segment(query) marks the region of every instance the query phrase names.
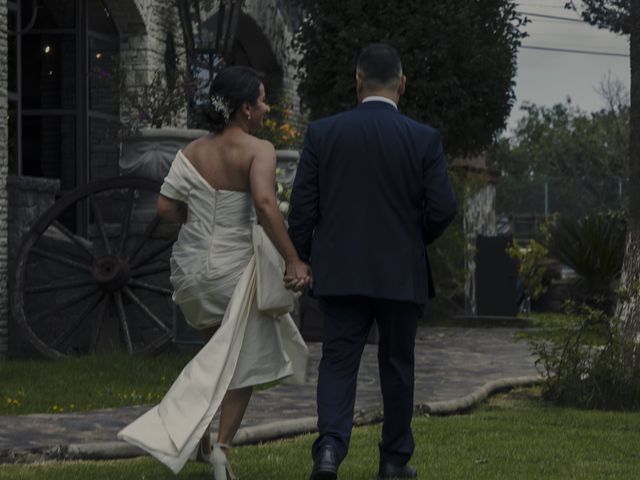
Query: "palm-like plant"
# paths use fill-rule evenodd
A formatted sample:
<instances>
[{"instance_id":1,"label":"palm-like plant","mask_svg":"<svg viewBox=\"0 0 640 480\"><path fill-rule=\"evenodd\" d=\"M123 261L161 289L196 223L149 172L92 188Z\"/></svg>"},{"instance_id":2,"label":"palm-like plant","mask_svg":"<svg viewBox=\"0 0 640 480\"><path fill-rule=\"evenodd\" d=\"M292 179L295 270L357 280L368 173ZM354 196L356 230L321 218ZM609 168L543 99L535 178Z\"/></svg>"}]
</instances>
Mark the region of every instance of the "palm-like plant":
<instances>
[{"instance_id":1,"label":"palm-like plant","mask_svg":"<svg viewBox=\"0 0 640 480\"><path fill-rule=\"evenodd\" d=\"M583 291L587 296L599 303L603 300L608 301L612 295L614 282L618 279L622 265L626 227L625 215L620 212L598 212L579 219L567 217L560 217L548 226L545 244L551 255L576 272Z\"/></svg>"}]
</instances>

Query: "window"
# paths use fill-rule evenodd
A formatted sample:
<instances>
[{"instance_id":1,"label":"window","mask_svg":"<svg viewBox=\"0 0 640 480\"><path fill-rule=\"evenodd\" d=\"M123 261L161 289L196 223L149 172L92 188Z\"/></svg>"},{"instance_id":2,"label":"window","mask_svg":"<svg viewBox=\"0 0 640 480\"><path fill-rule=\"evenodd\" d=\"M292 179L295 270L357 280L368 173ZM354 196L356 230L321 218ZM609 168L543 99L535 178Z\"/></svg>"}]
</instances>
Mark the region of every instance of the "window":
<instances>
[{"instance_id":1,"label":"window","mask_svg":"<svg viewBox=\"0 0 640 480\"><path fill-rule=\"evenodd\" d=\"M119 118L119 101L115 65L119 51L119 38L108 11L101 0L9 0L9 110L9 174L49 177L60 179L62 192L68 191L93 179L93 172L102 172L97 176L117 174L117 137L112 132L117 130ZM97 169L91 168L94 161L101 166ZM112 72L110 77L105 76L105 72Z\"/></svg>"}]
</instances>

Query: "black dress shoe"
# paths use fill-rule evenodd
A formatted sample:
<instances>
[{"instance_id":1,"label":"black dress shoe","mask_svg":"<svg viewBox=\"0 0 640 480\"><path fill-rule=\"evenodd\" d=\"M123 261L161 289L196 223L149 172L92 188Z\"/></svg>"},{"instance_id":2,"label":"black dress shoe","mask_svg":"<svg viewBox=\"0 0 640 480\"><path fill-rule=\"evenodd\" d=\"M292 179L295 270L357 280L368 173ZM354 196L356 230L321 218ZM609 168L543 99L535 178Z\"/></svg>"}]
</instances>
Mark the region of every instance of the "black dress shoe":
<instances>
[{"instance_id":1,"label":"black dress shoe","mask_svg":"<svg viewBox=\"0 0 640 480\"><path fill-rule=\"evenodd\" d=\"M381 461L379 468L379 480L396 479L400 480L417 478L417 473L416 469L408 465L398 466L387 462Z\"/></svg>"},{"instance_id":2,"label":"black dress shoe","mask_svg":"<svg viewBox=\"0 0 640 480\"><path fill-rule=\"evenodd\" d=\"M320 449L314 459L313 469L309 480L336 480L337 478L338 467L337 454L335 448L331 445L323 445Z\"/></svg>"}]
</instances>

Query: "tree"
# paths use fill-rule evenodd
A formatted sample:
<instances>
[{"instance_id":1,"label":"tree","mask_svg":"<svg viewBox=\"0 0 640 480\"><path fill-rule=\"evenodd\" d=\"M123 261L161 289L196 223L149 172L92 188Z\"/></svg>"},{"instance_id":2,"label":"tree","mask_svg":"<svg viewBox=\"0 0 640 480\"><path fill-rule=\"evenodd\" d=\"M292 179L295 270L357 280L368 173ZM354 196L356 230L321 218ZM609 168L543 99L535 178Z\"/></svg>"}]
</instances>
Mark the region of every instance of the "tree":
<instances>
[{"instance_id":1,"label":"tree","mask_svg":"<svg viewBox=\"0 0 640 480\"><path fill-rule=\"evenodd\" d=\"M618 313L623 320L627 332L640 339L640 301L639 297L640 287L640 137L637 132L640 132L640 7L637 0L633 0L630 7L631 29L630 33L631 69L631 130L630 145L630 184L632 188L630 194L629 217L629 225L625 251L625 258L623 263L622 284L630 293L628 297L620 302L618 306Z\"/></svg>"},{"instance_id":2,"label":"tree","mask_svg":"<svg viewBox=\"0 0 640 480\"><path fill-rule=\"evenodd\" d=\"M516 4L510 0L487 0L480 2L456 0L298 0L306 14L294 42L301 55L298 65L300 72L299 93L313 120L352 107L355 103L355 67L357 56L362 47L373 42L386 42L397 48L403 61L404 74L408 77L406 94L401 101L401 111L416 119L431 124L440 130L449 156L478 153L490 145L503 129L514 102L514 84L517 50L525 33L518 28L526 21L516 10Z\"/></svg>"},{"instance_id":3,"label":"tree","mask_svg":"<svg viewBox=\"0 0 640 480\"><path fill-rule=\"evenodd\" d=\"M622 273L621 284L626 294L621 296L617 309L617 315L621 318L626 332L640 341L640 137L637 133L640 129L640 6L638 0L581 0L584 8L583 16L588 22L601 28L607 28L616 33L630 35L631 98L630 127L629 183L630 187L629 212L629 220ZM569 2L568 7L575 8L574 2Z\"/></svg>"},{"instance_id":4,"label":"tree","mask_svg":"<svg viewBox=\"0 0 640 480\"><path fill-rule=\"evenodd\" d=\"M488 151L487 160L490 169L501 172L496 198L496 212L510 214L559 213L573 217L581 217L596 210L621 208L627 192L629 133L629 107L626 93L619 82L607 81L602 84L601 90L608 106L600 111L589 113L579 110L570 100L548 107L527 103L521 108L525 112L510 137L501 139Z\"/></svg>"},{"instance_id":5,"label":"tree","mask_svg":"<svg viewBox=\"0 0 640 480\"><path fill-rule=\"evenodd\" d=\"M630 13L630 0L582 0L584 8L581 12L582 18L587 22L600 28L608 29L615 33L622 34L629 34L631 30ZM572 10L577 11L576 3L572 0L566 3L565 7Z\"/></svg>"},{"instance_id":6,"label":"tree","mask_svg":"<svg viewBox=\"0 0 640 480\"><path fill-rule=\"evenodd\" d=\"M502 139L489 151L488 160L490 168L501 171L503 175L532 177L533 176L570 177L584 179L596 179L628 176L629 121L629 108L628 103L610 98L609 106L605 109L590 113L582 111L573 105L570 99L549 107L526 103L522 106L525 116L520 119L511 137ZM617 93L624 98L624 92Z\"/></svg>"}]
</instances>

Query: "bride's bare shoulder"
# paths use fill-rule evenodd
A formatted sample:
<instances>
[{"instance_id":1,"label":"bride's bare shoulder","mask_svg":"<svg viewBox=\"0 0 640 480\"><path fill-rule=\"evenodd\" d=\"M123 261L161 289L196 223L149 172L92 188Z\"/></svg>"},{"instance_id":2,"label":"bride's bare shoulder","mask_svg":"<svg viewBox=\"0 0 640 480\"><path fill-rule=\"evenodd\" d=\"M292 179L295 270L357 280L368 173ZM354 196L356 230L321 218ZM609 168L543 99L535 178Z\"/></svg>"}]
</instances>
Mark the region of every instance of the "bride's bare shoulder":
<instances>
[{"instance_id":1,"label":"bride's bare shoulder","mask_svg":"<svg viewBox=\"0 0 640 480\"><path fill-rule=\"evenodd\" d=\"M209 134L198 138L192 141L184 147L182 149L183 154L189 159L196 161L201 155L203 151L207 151L213 146L214 140L214 136L211 134Z\"/></svg>"},{"instance_id":2,"label":"bride's bare shoulder","mask_svg":"<svg viewBox=\"0 0 640 480\"><path fill-rule=\"evenodd\" d=\"M251 139L250 142L252 153L256 156L275 156L275 149L272 143L266 140L260 139L254 136L250 136Z\"/></svg>"}]
</instances>

